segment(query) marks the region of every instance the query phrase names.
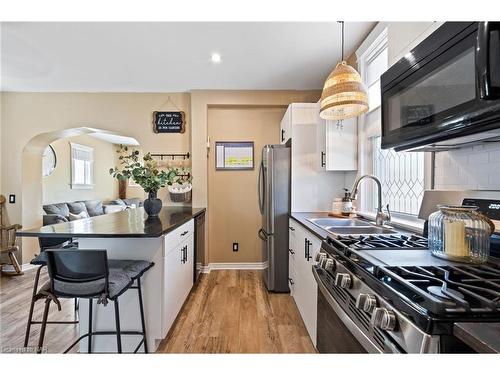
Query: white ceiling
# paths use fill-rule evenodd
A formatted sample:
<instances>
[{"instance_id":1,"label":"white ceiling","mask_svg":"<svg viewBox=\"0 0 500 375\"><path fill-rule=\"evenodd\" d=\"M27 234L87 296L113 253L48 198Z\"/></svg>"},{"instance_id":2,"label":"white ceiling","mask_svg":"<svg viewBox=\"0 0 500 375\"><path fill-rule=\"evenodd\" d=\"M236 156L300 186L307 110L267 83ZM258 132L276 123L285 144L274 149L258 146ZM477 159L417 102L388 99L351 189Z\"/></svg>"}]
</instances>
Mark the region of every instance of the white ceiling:
<instances>
[{"instance_id":1,"label":"white ceiling","mask_svg":"<svg viewBox=\"0 0 500 375\"><path fill-rule=\"evenodd\" d=\"M304 22L232 23L215 22L185 23L166 22L150 23L137 22L71 23L5 23L1 23L1 90L6 91L177 92L200 89L268 90L279 89L320 89L326 77L341 57L340 40L340 24L336 22L320 23ZM349 22L345 24L346 40L345 55L350 55L374 26L374 22ZM223 62L217 66L210 62L211 52L220 52Z\"/></svg>"}]
</instances>

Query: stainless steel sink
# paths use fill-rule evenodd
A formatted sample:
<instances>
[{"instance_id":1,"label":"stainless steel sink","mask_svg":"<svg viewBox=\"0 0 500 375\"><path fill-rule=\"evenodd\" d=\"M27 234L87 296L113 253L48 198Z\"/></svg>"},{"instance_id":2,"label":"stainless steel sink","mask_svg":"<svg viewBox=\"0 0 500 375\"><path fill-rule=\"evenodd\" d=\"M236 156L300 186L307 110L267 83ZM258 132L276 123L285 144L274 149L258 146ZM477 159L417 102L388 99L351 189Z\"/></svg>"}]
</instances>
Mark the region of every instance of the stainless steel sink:
<instances>
[{"instance_id":1,"label":"stainless steel sink","mask_svg":"<svg viewBox=\"0 0 500 375\"><path fill-rule=\"evenodd\" d=\"M326 218L310 218L307 220L331 233L335 234L356 235L383 234L388 234L397 233L394 230L373 225L366 221L356 219Z\"/></svg>"},{"instance_id":2,"label":"stainless steel sink","mask_svg":"<svg viewBox=\"0 0 500 375\"><path fill-rule=\"evenodd\" d=\"M361 226L365 227L370 225L369 223L359 220L354 219L328 218L310 218L309 221L323 228L332 227L354 227Z\"/></svg>"},{"instance_id":3,"label":"stainless steel sink","mask_svg":"<svg viewBox=\"0 0 500 375\"><path fill-rule=\"evenodd\" d=\"M374 226L357 226L353 227L339 226L331 226L324 228L328 231L335 234L359 235L367 234L390 234L397 232L392 229Z\"/></svg>"}]
</instances>

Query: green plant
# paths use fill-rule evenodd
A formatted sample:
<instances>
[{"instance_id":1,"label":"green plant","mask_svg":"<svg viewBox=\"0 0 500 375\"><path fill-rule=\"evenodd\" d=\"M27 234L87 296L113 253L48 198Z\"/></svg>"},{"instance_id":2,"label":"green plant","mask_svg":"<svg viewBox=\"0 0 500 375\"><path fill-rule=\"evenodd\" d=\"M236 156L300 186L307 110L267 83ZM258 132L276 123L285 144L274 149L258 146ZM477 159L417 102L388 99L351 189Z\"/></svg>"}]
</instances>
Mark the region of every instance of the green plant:
<instances>
[{"instance_id":1,"label":"green plant","mask_svg":"<svg viewBox=\"0 0 500 375\"><path fill-rule=\"evenodd\" d=\"M183 185L184 184L189 184L192 182L192 178L191 173L189 168L176 167L172 167L167 169L168 178L167 179L167 185L172 185L176 183Z\"/></svg>"},{"instance_id":2,"label":"green plant","mask_svg":"<svg viewBox=\"0 0 500 375\"><path fill-rule=\"evenodd\" d=\"M148 193L155 193L161 188L166 186L170 178L169 175L171 173L159 169L157 161L153 159L150 152L143 156L141 164L140 160L139 151L134 149L133 148L130 152L128 146L119 145L121 146L116 152L120 154L119 158L120 162L120 168L116 167L110 169L109 172L113 177L122 180L132 178L134 182L138 184Z\"/></svg>"}]
</instances>

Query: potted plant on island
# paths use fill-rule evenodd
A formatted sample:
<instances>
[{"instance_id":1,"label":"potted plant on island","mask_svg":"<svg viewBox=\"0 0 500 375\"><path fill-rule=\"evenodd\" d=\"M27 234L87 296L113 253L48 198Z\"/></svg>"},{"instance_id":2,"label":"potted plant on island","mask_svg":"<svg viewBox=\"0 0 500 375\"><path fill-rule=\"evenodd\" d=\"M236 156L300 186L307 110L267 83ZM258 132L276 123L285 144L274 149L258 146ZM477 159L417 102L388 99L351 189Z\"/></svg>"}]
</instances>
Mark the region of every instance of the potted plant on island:
<instances>
[{"instance_id":1,"label":"potted plant on island","mask_svg":"<svg viewBox=\"0 0 500 375\"><path fill-rule=\"evenodd\" d=\"M148 216L158 216L162 206L162 201L157 197L158 189L166 186L169 180L169 172L165 171L159 169L157 161L153 159L150 153L143 155L143 164L139 160L140 158L138 150L132 149L130 152L128 146L120 145L120 149L116 152L120 154L119 158L121 166L120 168L116 167L110 169L109 172L112 176L120 180L125 180L130 178L139 185L148 193L148 197L144 202L144 209Z\"/></svg>"}]
</instances>

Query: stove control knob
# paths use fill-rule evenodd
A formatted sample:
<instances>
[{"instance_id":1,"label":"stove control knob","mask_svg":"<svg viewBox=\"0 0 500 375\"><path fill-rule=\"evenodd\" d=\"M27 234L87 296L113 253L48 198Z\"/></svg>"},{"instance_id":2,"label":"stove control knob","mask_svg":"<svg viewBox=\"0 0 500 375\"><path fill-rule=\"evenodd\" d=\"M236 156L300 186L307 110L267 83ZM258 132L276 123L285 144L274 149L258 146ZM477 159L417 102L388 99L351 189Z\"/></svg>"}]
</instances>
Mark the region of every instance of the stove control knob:
<instances>
[{"instance_id":1,"label":"stove control knob","mask_svg":"<svg viewBox=\"0 0 500 375\"><path fill-rule=\"evenodd\" d=\"M333 260L334 259L327 259L326 262L325 266L325 270L331 273L333 273L335 268L335 264Z\"/></svg>"},{"instance_id":2,"label":"stove control knob","mask_svg":"<svg viewBox=\"0 0 500 375\"><path fill-rule=\"evenodd\" d=\"M377 300L374 294L362 293L360 294L359 294L356 300L356 307L368 313L372 311L376 306L377 308Z\"/></svg>"},{"instance_id":3,"label":"stove control knob","mask_svg":"<svg viewBox=\"0 0 500 375\"><path fill-rule=\"evenodd\" d=\"M320 254L317 260L319 267L324 268L325 266L325 265L327 258L326 254Z\"/></svg>"},{"instance_id":4,"label":"stove control knob","mask_svg":"<svg viewBox=\"0 0 500 375\"><path fill-rule=\"evenodd\" d=\"M344 289L348 289L350 288L352 284L352 280L351 276L347 273L337 273L335 279L335 285L339 287Z\"/></svg>"},{"instance_id":5,"label":"stove control knob","mask_svg":"<svg viewBox=\"0 0 500 375\"><path fill-rule=\"evenodd\" d=\"M316 259L314 259L318 262L320 262L321 258L324 257L326 258L326 254L322 252L318 252L316 255Z\"/></svg>"},{"instance_id":6,"label":"stove control knob","mask_svg":"<svg viewBox=\"0 0 500 375\"><path fill-rule=\"evenodd\" d=\"M393 311L385 308L375 308L372 315L371 320L371 324L383 330L387 331L391 331L395 330L397 321L396 316Z\"/></svg>"}]
</instances>

